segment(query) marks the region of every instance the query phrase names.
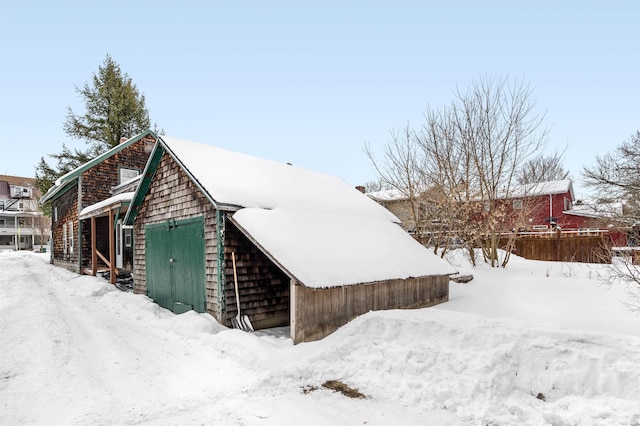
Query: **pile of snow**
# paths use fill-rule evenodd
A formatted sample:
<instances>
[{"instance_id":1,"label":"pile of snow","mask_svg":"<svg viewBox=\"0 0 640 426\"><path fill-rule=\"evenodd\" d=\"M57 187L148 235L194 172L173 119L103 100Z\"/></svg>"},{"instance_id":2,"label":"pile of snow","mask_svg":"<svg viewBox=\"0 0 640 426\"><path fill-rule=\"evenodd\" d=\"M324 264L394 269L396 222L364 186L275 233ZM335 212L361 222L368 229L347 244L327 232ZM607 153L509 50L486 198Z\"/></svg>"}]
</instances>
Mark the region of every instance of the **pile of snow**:
<instances>
[{"instance_id":1,"label":"pile of snow","mask_svg":"<svg viewBox=\"0 0 640 426\"><path fill-rule=\"evenodd\" d=\"M435 308L373 312L362 315L323 340L294 346L283 330L250 334L220 326L210 315L191 312L176 316L143 296L120 292L100 278L80 276L46 264L46 255L23 252L0 252L0 326L3 349L0 353L0 424L195 424L252 425L342 424L533 425L640 425L640 317L624 309L624 288L602 286L596 276L607 272L601 266L528 261L514 257L507 269L471 268L461 254L455 252L450 260L475 275L469 284L451 284L451 301ZM337 380L367 396L363 399L352 399L321 386L329 380Z\"/></svg>"}]
</instances>

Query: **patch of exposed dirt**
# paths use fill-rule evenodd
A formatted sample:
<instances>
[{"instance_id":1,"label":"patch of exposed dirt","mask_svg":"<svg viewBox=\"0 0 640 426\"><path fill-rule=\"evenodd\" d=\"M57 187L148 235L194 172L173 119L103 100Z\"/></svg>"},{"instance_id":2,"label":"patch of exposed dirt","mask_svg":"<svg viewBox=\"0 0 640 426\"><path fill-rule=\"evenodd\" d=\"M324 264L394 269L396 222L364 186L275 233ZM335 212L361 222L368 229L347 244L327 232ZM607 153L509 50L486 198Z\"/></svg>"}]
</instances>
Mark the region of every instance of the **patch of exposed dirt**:
<instances>
[{"instance_id":1,"label":"patch of exposed dirt","mask_svg":"<svg viewBox=\"0 0 640 426\"><path fill-rule=\"evenodd\" d=\"M322 387L333 391L338 392L350 398L359 399L364 399L368 397L358 391L360 390L352 388L343 382L339 380L329 380L322 384ZM314 391L319 389L318 387L310 385L303 387L303 393L307 394Z\"/></svg>"}]
</instances>

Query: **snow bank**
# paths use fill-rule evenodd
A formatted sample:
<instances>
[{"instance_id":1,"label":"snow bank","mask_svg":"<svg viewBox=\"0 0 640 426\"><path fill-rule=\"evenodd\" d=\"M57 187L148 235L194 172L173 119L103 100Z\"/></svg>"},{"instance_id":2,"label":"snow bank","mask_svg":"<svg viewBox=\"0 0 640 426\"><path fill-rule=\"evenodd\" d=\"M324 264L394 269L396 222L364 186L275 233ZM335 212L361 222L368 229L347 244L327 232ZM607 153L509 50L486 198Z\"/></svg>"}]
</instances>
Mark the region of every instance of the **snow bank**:
<instances>
[{"instance_id":1,"label":"snow bank","mask_svg":"<svg viewBox=\"0 0 640 426\"><path fill-rule=\"evenodd\" d=\"M245 333L218 325L210 315L191 312L176 316L143 296L117 291L103 279L77 275L46 263L47 255L24 252L4 252L0 254L0 404L0 424L50 425L119 424L171 425L184 424L259 425L389 424L486 425L640 425L640 336L628 329L640 330L640 317L622 309L617 316L613 306L625 292L598 285L590 265L567 265L512 259L512 269L476 268L470 284L451 284L455 299L436 308L371 312L359 317L321 341L295 345L281 333ZM353 399L321 387L328 380L338 380L368 396L364 399ZM605 331L594 322L572 327L571 317L581 318L587 309L598 322L606 324ZM485 302L502 294L504 298L487 308ZM464 257L456 259L464 267Z\"/></svg>"},{"instance_id":2,"label":"snow bank","mask_svg":"<svg viewBox=\"0 0 640 426\"><path fill-rule=\"evenodd\" d=\"M640 337L640 316L627 308L629 297L626 285L604 285L604 279L612 272L607 265L526 260L512 255L507 268L492 268L483 261L479 252L477 267L473 268L468 260L464 250L455 250L447 253L446 259L463 274L472 274L475 278L468 284L451 283L449 302L439 307L444 309L475 313L494 318L510 318L539 323L548 323L581 330L632 334Z\"/></svg>"},{"instance_id":3,"label":"snow bank","mask_svg":"<svg viewBox=\"0 0 640 426\"><path fill-rule=\"evenodd\" d=\"M561 331L506 319L488 319L475 315L428 309L426 310L373 312L358 318L325 340L318 353L289 374L293 377L300 375L303 381L317 384L329 377L339 378L352 384L375 400L386 401L394 400L420 417L437 409L453 413L461 421L471 424L528 425L555 424L581 424L622 425L640 421L640 373L637 368L640 352L640 340L633 338L585 332Z\"/></svg>"}]
</instances>

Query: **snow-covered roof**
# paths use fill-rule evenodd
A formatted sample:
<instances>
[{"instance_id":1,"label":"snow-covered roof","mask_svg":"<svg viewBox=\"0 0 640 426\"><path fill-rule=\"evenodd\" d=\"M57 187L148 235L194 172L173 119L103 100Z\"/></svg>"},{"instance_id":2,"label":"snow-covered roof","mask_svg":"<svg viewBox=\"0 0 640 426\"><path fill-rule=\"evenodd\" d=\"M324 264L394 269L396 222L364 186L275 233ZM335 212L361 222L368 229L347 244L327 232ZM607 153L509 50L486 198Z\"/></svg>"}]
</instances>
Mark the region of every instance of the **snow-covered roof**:
<instances>
[{"instance_id":1,"label":"snow-covered roof","mask_svg":"<svg viewBox=\"0 0 640 426\"><path fill-rule=\"evenodd\" d=\"M423 276L451 274L457 272L447 263L422 246L396 224L390 221L372 218L343 215L339 213L301 211L290 209L273 209L245 208L233 214L233 221L254 238L264 251L268 253L292 276L308 287L321 288Z\"/></svg>"},{"instance_id":2,"label":"snow-covered roof","mask_svg":"<svg viewBox=\"0 0 640 426\"><path fill-rule=\"evenodd\" d=\"M133 192L126 192L111 197L102 201L87 207L82 210L79 215L79 220L87 219L93 216L97 216L105 212L110 207L117 204L123 204L128 203L132 200L135 193Z\"/></svg>"},{"instance_id":3,"label":"snow-covered roof","mask_svg":"<svg viewBox=\"0 0 640 426\"><path fill-rule=\"evenodd\" d=\"M445 261L439 258L423 247L397 225L398 218L386 209L340 179L326 174L193 142L161 136L158 143L171 154L217 206L236 211L231 220L293 278L310 287L331 287L402 278L452 274L456 271ZM138 191L144 191L144 182Z\"/></svg>"},{"instance_id":4,"label":"snow-covered roof","mask_svg":"<svg viewBox=\"0 0 640 426\"><path fill-rule=\"evenodd\" d=\"M373 199L377 201L383 202L388 201L396 201L405 200L409 197L400 190L393 188L395 189L381 190L383 191L368 192L366 195Z\"/></svg>"},{"instance_id":5,"label":"snow-covered roof","mask_svg":"<svg viewBox=\"0 0 640 426\"><path fill-rule=\"evenodd\" d=\"M161 136L162 143L180 162L208 193L216 204L241 207L256 207L268 209L279 208L292 208L303 210L334 212L339 211L344 214L372 217L399 222L393 214L365 196L355 188L336 177L302 168L199 143Z\"/></svg>"},{"instance_id":6,"label":"snow-covered roof","mask_svg":"<svg viewBox=\"0 0 640 426\"><path fill-rule=\"evenodd\" d=\"M546 195L551 195L567 193L571 193L572 199L575 199L572 182L570 179L563 179L565 180L549 181L528 184L517 186L512 192L511 197L519 197L521 196L528 197Z\"/></svg>"},{"instance_id":7,"label":"snow-covered roof","mask_svg":"<svg viewBox=\"0 0 640 426\"><path fill-rule=\"evenodd\" d=\"M594 218L609 218L622 217L623 213L623 202L615 202L613 203L602 203L590 204L574 205L571 210L565 211L563 213L570 215Z\"/></svg>"}]
</instances>

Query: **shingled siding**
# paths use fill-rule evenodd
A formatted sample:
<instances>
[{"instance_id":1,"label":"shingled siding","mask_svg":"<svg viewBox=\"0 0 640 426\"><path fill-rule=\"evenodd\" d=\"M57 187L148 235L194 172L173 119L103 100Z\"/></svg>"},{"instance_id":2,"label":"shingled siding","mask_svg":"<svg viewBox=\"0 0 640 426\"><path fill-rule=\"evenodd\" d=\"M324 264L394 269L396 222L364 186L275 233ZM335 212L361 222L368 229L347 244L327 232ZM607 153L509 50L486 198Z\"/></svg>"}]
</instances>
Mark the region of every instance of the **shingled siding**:
<instances>
[{"instance_id":1,"label":"shingled siding","mask_svg":"<svg viewBox=\"0 0 640 426\"><path fill-rule=\"evenodd\" d=\"M296 343L318 340L328 335L356 317L372 310L382 310L406 308L419 308L431 306L448 301L449 291L449 276L428 276L424 277L402 280L402 279L324 289L315 289L296 284L293 288L295 303L295 316L292 328L292 337Z\"/></svg>"},{"instance_id":2,"label":"shingled siding","mask_svg":"<svg viewBox=\"0 0 640 426\"><path fill-rule=\"evenodd\" d=\"M145 225L164 222L170 219L179 220L196 217L203 216L205 221L205 259L207 311L219 321L222 320L218 314L216 221L216 212L211 204L180 167L169 155L165 153L159 164L155 175L147 192L145 199L139 209L134 225L134 293L146 294Z\"/></svg>"},{"instance_id":3,"label":"shingled siding","mask_svg":"<svg viewBox=\"0 0 640 426\"><path fill-rule=\"evenodd\" d=\"M82 173L81 177L82 205L80 209L84 208L104 200L112 196L111 189L120 184L119 177L120 169L125 168L139 170L142 174L150 153L147 145L154 142L152 138L146 137L134 143Z\"/></svg>"},{"instance_id":4,"label":"shingled siding","mask_svg":"<svg viewBox=\"0 0 640 426\"><path fill-rule=\"evenodd\" d=\"M83 172L80 177L81 181L81 206L79 210L109 198L112 196L111 189L120 184L119 170L123 168L139 170L142 174L154 142L153 137L147 136L116 153L98 164ZM85 220L83 224L82 239L83 267L89 266L91 262L91 220ZM103 218L99 218L97 228L98 250L104 255L108 257L109 253L108 226L108 218L103 219L107 222L102 222ZM127 212L121 211L121 219ZM100 265L104 263L99 260Z\"/></svg>"},{"instance_id":5,"label":"shingled siding","mask_svg":"<svg viewBox=\"0 0 640 426\"><path fill-rule=\"evenodd\" d=\"M57 266L61 266L74 272L79 273L79 262L77 242L78 228L78 216L77 201L78 193L77 186L73 186L59 197L51 204L52 212L52 234L53 244L52 263ZM64 250L63 228L66 223L67 229L67 244L69 241L70 223L73 223L73 237L74 247L72 252L68 245L66 254ZM57 221L55 214L57 210Z\"/></svg>"},{"instance_id":6,"label":"shingled siding","mask_svg":"<svg viewBox=\"0 0 640 426\"><path fill-rule=\"evenodd\" d=\"M227 221L225 237L226 304L227 308L225 324L230 324L230 319L237 314L233 272L232 253L235 252L238 284L242 315L247 315L255 328L266 328L289 325L290 289L289 278L232 224Z\"/></svg>"}]
</instances>

